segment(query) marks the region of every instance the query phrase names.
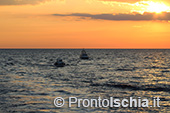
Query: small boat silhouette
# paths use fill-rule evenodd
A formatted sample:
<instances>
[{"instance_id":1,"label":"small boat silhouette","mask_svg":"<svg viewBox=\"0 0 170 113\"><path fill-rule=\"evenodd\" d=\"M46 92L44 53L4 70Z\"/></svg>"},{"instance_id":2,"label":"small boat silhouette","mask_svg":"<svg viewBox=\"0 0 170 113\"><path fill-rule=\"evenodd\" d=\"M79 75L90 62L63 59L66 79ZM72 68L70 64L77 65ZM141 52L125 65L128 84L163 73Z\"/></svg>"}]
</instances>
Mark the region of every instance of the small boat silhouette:
<instances>
[{"instance_id":1,"label":"small boat silhouette","mask_svg":"<svg viewBox=\"0 0 170 113\"><path fill-rule=\"evenodd\" d=\"M83 49L81 52L80 59L89 59L89 58L85 50Z\"/></svg>"},{"instance_id":2,"label":"small boat silhouette","mask_svg":"<svg viewBox=\"0 0 170 113\"><path fill-rule=\"evenodd\" d=\"M65 65L65 63L61 60L63 59L58 58L56 62L53 64L57 67L64 67Z\"/></svg>"}]
</instances>

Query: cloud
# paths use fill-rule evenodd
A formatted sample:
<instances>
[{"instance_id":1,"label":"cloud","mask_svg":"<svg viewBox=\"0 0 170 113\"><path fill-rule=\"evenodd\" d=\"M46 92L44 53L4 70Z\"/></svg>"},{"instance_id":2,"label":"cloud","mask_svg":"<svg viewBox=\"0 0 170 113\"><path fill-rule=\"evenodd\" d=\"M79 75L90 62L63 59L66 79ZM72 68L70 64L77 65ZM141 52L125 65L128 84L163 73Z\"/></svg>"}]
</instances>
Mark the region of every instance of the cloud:
<instances>
[{"instance_id":1,"label":"cloud","mask_svg":"<svg viewBox=\"0 0 170 113\"><path fill-rule=\"evenodd\" d=\"M169 0L160 0L162 1L158 0L97 0L99 1L112 2L120 2L133 3L144 1L148 1L157 2L170 2Z\"/></svg>"},{"instance_id":2,"label":"cloud","mask_svg":"<svg viewBox=\"0 0 170 113\"><path fill-rule=\"evenodd\" d=\"M150 13L146 12L143 14L136 13L130 14L114 14L116 15L110 14L94 14L80 13L64 14L52 14L55 16L74 16L81 17L83 18L88 17L92 19L110 20L117 21L122 21L126 20L133 21L140 21L144 20L142 21L158 20L162 20L169 21L170 19L170 12L164 12L160 14Z\"/></svg>"},{"instance_id":3,"label":"cloud","mask_svg":"<svg viewBox=\"0 0 170 113\"><path fill-rule=\"evenodd\" d=\"M111 2L122 2L131 3L135 3L140 1L142 0L100 0L98 1Z\"/></svg>"},{"instance_id":4,"label":"cloud","mask_svg":"<svg viewBox=\"0 0 170 113\"><path fill-rule=\"evenodd\" d=\"M50 0L0 0L0 5L29 5L27 4L33 5L37 4L48 1Z\"/></svg>"}]
</instances>

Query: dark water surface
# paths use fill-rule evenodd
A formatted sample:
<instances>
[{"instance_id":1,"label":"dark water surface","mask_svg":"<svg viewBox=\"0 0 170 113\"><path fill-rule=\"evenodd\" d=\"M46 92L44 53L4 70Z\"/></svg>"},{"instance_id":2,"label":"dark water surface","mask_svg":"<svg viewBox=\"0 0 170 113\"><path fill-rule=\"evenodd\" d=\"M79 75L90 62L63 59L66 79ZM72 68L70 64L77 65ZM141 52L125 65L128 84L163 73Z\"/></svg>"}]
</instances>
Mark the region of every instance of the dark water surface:
<instances>
[{"instance_id":1,"label":"dark water surface","mask_svg":"<svg viewBox=\"0 0 170 113\"><path fill-rule=\"evenodd\" d=\"M75 50L69 49L71 50L0 50L0 113L46 113L69 112L97 112L116 112L123 113L130 112L128 113L143 112L163 112L167 113L170 112L170 50L87 50L87 52L91 58L90 60L79 60L80 50ZM74 96L80 98L95 98L99 96L103 98L107 98L111 97L123 99L123 98L138 97L151 99L154 97L158 97L161 99L160 104L160 108L156 107L157 108L122 108L124 107L116 108L84 108L82 107L78 108L74 107L70 108L66 106L59 108L54 107L53 102L54 98L58 97L62 97L66 99L71 96ZM62 58L68 66L61 68L54 67L53 64L58 57Z\"/></svg>"}]
</instances>

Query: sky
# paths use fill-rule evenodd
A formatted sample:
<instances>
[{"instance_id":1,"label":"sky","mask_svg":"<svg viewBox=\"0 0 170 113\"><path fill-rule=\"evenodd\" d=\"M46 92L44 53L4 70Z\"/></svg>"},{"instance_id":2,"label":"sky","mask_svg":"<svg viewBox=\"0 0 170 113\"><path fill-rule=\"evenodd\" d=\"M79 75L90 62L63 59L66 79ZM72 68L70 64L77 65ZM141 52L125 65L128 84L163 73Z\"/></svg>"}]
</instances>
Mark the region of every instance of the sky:
<instances>
[{"instance_id":1,"label":"sky","mask_svg":"<svg viewBox=\"0 0 170 113\"><path fill-rule=\"evenodd\" d=\"M68 48L99 48L122 49L140 49L151 48L170 49L170 1L168 0L101 0L0 0L0 48Z\"/></svg>"}]
</instances>

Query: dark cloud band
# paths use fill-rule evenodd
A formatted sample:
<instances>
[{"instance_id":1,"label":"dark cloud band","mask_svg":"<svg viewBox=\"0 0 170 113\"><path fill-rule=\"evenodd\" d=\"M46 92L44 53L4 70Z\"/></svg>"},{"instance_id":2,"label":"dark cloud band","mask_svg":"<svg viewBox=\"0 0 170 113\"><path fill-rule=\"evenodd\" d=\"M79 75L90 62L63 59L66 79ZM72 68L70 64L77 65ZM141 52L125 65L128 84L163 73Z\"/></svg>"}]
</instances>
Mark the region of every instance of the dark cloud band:
<instances>
[{"instance_id":1,"label":"dark cloud band","mask_svg":"<svg viewBox=\"0 0 170 113\"><path fill-rule=\"evenodd\" d=\"M48 0L0 0L0 5L28 5L28 4L32 5L41 3L46 1L50 1Z\"/></svg>"},{"instance_id":2,"label":"dark cloud band","mask_svg":"<svg viewBox=\"0 0 170 113\"><path fill-rule=\"evenodd\" d=\"M168 20L166 21L170 20L170 12L166 12L159 14L151 13L147 13L141 14L137 13L133 14L114 14L116 15L110 14L94 14L80 13L64 14L52 14L55 16L73 16L84 17L88 17L92 19L97 19L108 20L121 21L125 20L138 21L142 20L146 21L153 20Z\"/></svg>"}]
</instances>

